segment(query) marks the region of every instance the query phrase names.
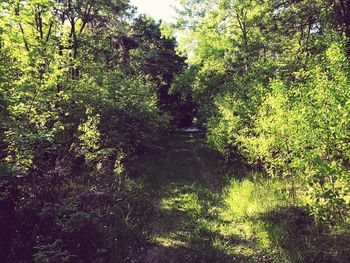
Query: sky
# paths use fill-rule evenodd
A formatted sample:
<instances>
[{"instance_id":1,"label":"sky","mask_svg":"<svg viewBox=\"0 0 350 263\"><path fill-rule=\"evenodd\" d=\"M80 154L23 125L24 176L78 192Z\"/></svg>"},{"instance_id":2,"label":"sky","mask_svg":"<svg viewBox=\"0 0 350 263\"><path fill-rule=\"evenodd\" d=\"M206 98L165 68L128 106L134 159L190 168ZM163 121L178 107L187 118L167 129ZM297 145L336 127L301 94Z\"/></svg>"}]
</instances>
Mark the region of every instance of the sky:
<instances>
[{"instance_id":1,"label":"sky","mask_svg":"<svg viewBox=\"0 0 350 263\"><path fill-rule=\"evenodd\" d=\"M177 0L130 0L130 3L138 8L138 12L144 14L151 16L157 20L161 19L165 22L174 22L175 11L173 7L177 4Z\"/></svg>"}]
</instances>

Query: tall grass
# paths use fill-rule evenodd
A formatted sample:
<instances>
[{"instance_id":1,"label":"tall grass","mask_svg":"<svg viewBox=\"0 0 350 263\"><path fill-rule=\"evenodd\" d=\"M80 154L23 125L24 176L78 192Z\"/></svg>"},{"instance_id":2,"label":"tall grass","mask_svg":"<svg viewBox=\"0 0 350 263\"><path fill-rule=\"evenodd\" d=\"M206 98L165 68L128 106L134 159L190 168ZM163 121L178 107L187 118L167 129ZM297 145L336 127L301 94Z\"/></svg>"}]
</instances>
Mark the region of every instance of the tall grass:
<instances>
[{"instance_id":1,"label":"tall grass","mask_svg":"<svg viewBox=\"0 0 350 263\"><path fill-rule=\"evenodd\" d=\"M349 250L345 244L349 241L349 231L346 231L341 234L329 231L320 234L313 220L309 215L306 207L307 199L305 194L300 189L296 194L296 199L283 181L275 179L257 179L259 176L253 174L242 180L231 179L230 183L223 192L222 205L220 216L221 221L226 223L221 225L220 232L227 237L234 236L246 241L244 247L240 244L233 248L234 253L242 253L248 255L256 254L258 251L267 258L256 259L261 262L348 262Z\"/></svg>"},{"instance_id":2,"label":"tall grass","mask_svg":"<svg viewBox=\"0 0 350 263\"><path fill-rule=\"evenodd\" d=\"M222 214L223 218L227 220L245 219L254 217L260 213L266 212L279 206L283 206L288 204L289 199L285 191L284 186L279 180L262 180L258 181L253 179L244 179L242 182L235 179L231 179L229 187L226 188L224 196L225 209Z\"/></svg>"}]
</instances>

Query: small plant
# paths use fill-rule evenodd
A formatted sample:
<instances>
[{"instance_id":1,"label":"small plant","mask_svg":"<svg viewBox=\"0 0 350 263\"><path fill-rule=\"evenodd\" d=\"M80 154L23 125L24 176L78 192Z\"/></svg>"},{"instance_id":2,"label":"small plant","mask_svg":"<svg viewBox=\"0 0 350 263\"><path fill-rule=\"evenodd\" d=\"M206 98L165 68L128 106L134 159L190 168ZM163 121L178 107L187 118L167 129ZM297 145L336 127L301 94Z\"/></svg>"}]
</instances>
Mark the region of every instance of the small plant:
<instances>
[{"instance_id":1,"label":"small plant","mask_svg":"<svg viewBox=\"0 0 350 263\"><path fill-rule=\"evenodd\" d=\"M63 244L62 240L57 239L59 240L55 240L53 243L45 244L40 244L34 247L34 249L38 251L33 255L34 261L36 263L59 263L74 262L75 257L68 252L68 251L63 248Z\"/></svg>"}]
</instances>

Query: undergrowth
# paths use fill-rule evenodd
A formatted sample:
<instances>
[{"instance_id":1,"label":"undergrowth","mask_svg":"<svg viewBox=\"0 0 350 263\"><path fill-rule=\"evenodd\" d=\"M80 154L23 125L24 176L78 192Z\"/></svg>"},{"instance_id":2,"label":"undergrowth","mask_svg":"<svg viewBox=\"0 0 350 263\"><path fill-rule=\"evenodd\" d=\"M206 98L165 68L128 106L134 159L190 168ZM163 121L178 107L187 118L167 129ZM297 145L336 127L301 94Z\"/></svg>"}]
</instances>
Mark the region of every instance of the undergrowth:
<instances>
[{"instance_id":1,"label":"undergrowth","mask_svg":"<svg viewBox=\"0 0 350 263\"><path fill-rule=\"evenodd\" d=\"M233 235L238 236L250 243L251 247L236 246L234 249L238 252L249 254L255 251L262 251L267 257L268 261L277 262L348 262L350 250L346 244L349 244L349 233L344 226L340 227L336 226L320 228L309 215L306 205L306 197L300 189L298 194L299 198L296 201L291 194L291 190L286 187L285 183L279 180L265 179L256 180L257 176L250 176L250 179L244 179L240 181L233 179L230 180L230 184L225 188L223 196L223 206L220 213L220 218L226 223L221 226L221 232L228 236Z\"/></svg>"}]
</instances>

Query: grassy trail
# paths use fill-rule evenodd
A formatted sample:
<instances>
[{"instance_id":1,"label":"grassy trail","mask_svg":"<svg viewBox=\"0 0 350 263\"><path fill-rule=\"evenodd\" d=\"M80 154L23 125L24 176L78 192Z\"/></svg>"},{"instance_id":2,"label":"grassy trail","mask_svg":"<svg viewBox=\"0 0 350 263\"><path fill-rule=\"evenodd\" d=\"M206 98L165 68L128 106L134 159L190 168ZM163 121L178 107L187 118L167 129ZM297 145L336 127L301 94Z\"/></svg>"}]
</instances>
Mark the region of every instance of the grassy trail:
<instances>
[{"instance_id":1,"label":"grassy trail","mask_svg":"<svg viewBox=\"0 0 350 263\"><path fill-rule=\"evenodd\" d=\"M255 259L239 252L241 246L249 246L249 242L232 235L224 235L220 229L225 223L219 219L219 212L221 204L221 189L225 182L222 176L221 160L218 154L209 150L205 145L204 140L201 135L189 134L180 134L169 139L164 148L150 155L143 160L141 170L149 177L148 181L153 189L157 189L153 202L157 208L148 226L148 234L151 245L145 248L137 262L155 263L206 262L233 262L237 260L241 262L262 262L262 259L258 253L254 255Z\"/></svg>"},{"instance_id":2,"label":"grassy trail","mask_svg":"<svg viewBox=\"0 0 350 263\"><path fill-rule=\"evenodd\" d=\"M244 164L238 161L227 170L219 154L209 149L200 134L176 134L164 140L164 144L140 160L138 170L142 178L146 180L146 191L152 193L149 201L155 209L151 215L144 234L149 241L140 250L137 256L130 262L145 263L182 263L271 262L285 263L296 262L350 262L349 235L348 231L319 234L313 221L302 206L293 206L285 193L285 185L278 181L269 180L255 181L250 172ZM228 174L234 178L246 178L241 180L230 180L224 176Z\"/></svg>"}]
</instances>

